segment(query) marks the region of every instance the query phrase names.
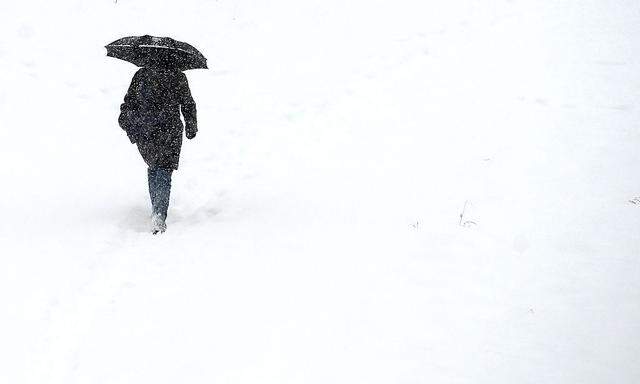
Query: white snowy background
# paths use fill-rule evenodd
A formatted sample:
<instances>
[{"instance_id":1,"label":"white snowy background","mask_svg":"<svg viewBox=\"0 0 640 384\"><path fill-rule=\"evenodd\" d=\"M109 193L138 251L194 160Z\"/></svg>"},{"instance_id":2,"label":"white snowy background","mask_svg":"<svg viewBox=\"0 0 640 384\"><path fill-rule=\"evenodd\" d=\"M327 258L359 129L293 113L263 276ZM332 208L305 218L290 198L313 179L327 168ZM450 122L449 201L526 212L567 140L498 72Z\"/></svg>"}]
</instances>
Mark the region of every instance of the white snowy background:
<instances>
[{"instance_id":1,"label":"white snowy background","mask_svg":"<svg viewBox=\"0 0 640 384\"><path fill-rule=\"evenodd\" d=\"M3 1L0 7L0 383L106 383L640 383L640 198L640 147L640 3L636 0L353 0L218 0L59 0ZM104 45L125 35L167 35L193 44L207 56L211 69L187 72L199 114L199 136L184 143L180 168L174 175L167 233L150 236L145 164L117 124L118 109L136 67L105 56Z\"/></svg>"}]
</instances>

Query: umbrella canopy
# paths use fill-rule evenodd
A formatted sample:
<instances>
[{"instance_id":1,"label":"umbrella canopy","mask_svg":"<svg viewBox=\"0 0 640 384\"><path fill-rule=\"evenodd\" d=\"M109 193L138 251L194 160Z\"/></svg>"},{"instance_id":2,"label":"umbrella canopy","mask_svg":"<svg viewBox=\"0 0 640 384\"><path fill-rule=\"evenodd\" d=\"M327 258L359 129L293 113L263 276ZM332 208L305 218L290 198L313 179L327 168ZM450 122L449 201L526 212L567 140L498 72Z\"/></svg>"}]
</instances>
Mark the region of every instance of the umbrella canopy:
<instances>
[{"instance_id":1,"label":"umbrella canopy","mask_svg":"<svg viewBox=\"0 0 640 384\"><path fill-rule=\"evenodd\" d=\"M189 44L172 39L168 37L156 37L148 35L142 36L132 36L119 39L105 46L107 50L107 56L116 58L130 62L140 67L146 67L168 69L178 69L182 71L192 69L207 69L206 58L195 48Z\"/></svg>"}]
</instances>

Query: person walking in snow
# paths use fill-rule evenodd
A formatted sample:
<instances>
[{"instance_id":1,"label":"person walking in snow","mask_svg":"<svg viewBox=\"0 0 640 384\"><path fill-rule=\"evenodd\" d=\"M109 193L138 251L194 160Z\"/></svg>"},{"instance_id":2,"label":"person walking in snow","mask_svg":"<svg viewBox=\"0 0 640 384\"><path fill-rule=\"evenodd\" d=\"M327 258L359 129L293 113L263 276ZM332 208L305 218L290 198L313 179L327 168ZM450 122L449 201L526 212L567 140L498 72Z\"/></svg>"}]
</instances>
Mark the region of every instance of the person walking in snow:
<instances>
[{"instance_id":1,"label":"person walking in snow","mask_svg":"<svg viewBox=\"0 0 640 384\"><path fill-rule=\"evenodd\" d=\"M148 167L148 180L152 211L151 223L153 234L165 232L171 185L172 171L177 170L182 144L183 129L188 139L193 139L197 132L196 105L191 94L186 76L182 71L193 69L207 69L207 60L198 50L189 44L166 37L158 37L146 35L124 37L105 46L108 56L127 61L141 67L135 74L120 109L119 124L126 132L131 142L137 144L138 149ZM185 122L184 127L180 117L181 111Z\"/></svg>"},{"instance_id":2,"label":"person walking in snow","mask_svg":"<svg viewBox=\"0 0 640 384\"><path fill-rule=\"evenodd\" d=\"M192 97L185 73L177 69L140 68L135 74L120 109L119 125L125 130L131 142L136 144L141 156L148 166L148 181L152 210L151 225L153 234L161 233L166 230L166 222L171 186L172 172L178 168L182 143L183 127L187 138L192 139L196 136L197 128L196 105ZM180 118L180 110L184 118L185 128Z\"/></svg>"}]
</instances>

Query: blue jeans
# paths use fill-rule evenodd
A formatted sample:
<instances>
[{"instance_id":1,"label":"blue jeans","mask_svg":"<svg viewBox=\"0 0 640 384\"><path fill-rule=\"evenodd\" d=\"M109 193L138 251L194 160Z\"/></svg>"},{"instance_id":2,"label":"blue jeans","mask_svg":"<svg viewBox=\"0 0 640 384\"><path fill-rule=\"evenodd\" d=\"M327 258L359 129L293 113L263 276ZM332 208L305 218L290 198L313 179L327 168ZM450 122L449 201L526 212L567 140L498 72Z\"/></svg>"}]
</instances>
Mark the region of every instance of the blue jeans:
<instances>
[{"instance_id":1,"label":"blue jeans","mask_svg":"<svg viewBox=\"0 0 640 384\"><path fill-rule=\"evenodd\" d=\"M153 214L159 214L163 221L166 220L169 202L171 183L171 179L172 169L154 169L148 168L148 176L149 190L151 201Z\"/></svg>"}]
</instances>

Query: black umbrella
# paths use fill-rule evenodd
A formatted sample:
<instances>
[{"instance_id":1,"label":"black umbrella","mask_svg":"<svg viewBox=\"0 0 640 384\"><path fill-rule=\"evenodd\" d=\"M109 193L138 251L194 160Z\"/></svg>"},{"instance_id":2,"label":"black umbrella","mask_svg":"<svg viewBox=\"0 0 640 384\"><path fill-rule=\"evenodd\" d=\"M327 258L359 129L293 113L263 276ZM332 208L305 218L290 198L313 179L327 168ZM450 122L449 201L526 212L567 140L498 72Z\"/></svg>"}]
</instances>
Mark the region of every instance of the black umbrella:
<instances>
[{"instance_id":1,"label":"black umbrella","mask_svg":"<svg viewBox=\"0 0 640 384\"><path fill-rule=\"evenodd\" d=\"M168 37L156 37L148 35L142 36L132 36L119 39L105 46L107 50L107 56L116 58L130 62L140 67L147 67L169 69L178 69L182 71L192 69L207 69L206 58L195 48L189 44L172 39Z\"/></svg>"}]
</instances>

